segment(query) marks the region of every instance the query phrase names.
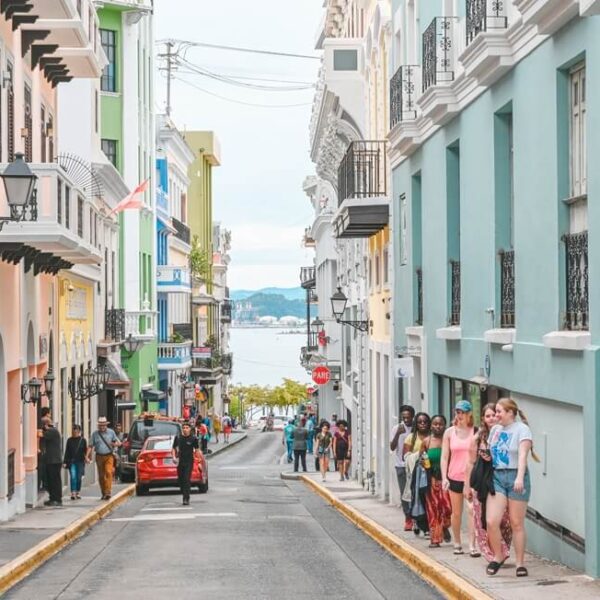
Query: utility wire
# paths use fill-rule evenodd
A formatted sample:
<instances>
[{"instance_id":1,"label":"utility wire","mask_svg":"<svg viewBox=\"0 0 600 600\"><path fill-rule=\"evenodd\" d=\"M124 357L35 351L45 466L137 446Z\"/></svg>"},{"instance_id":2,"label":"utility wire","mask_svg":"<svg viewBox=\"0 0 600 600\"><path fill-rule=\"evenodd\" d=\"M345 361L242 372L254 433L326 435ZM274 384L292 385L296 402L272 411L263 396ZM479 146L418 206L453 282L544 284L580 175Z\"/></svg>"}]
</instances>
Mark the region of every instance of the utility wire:
<instances>
[{"instance_id":1,"label":"utility wire","mask_svg":"<svg viewBox=\"0 0 600 600\"><path fill-rule=\"evenodd\" d=\"M317 56L299 54L275 51L262 50L240 47L205 43L182 40L169 39L167 40L160 40L155 43L175 43L187 46L188 47L201 47L232 51L276 56L303 59L320 60L322 59Z\"/></svg>"},{"instance_id":2,"label":"utility wire","mask_svg":"<svg viewBox=\"0 0 600 600\"><path fill-rule=\"evenodd\" d=\"M312 105L312 102L307 103L289 104L263 104L246 102L229 98L207 90L195 84L180 77L172 75L172 78L181 82L202 92L228 102L249 106L253 107L270 108L291 108Z\"/></svg>"}]
</instances>

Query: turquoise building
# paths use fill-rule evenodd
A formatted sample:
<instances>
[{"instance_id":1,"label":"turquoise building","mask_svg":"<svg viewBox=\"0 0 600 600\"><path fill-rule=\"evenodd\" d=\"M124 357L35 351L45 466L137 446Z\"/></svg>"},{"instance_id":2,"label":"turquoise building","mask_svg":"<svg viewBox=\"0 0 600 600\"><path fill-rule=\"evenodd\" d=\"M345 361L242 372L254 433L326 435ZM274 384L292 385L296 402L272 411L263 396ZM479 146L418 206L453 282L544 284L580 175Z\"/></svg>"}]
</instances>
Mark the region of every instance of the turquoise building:
<instances>
[{"instance_id":1,"label":"turquoise building","mask_svg":"<svg viewBox=\"0 0 600 600\"><path fill-rule=\"evenodd\" d=\"M482 0L394 0L394 62L390 84L390 147L393 188L393 234L395 238L394 343L396 356L412 357L415 375L398 383L399 400L450 417L455 401L467 396L477 408L510 394L529 417L541 463L529 462L533 488L527 522L529 550L581 569L596 577L600 575L600 445L598 408L600 321L600 271L600 203L600 170L587 167L600 161L600 112L600 17L600 1L509 0L501 3Z\"/></svg>"}]
</instances>

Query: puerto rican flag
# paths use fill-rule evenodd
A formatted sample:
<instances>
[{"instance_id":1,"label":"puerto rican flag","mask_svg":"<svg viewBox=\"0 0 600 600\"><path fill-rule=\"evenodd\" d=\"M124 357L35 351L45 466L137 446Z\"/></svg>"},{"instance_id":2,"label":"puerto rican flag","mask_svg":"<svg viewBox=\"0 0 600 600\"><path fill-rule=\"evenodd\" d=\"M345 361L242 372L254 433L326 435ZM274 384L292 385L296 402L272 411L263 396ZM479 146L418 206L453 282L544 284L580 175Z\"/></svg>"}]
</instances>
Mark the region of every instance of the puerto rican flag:
<instances>
[{"instance_id":1,"label":"puerto rican flag","mask_svg":"<svg viewBox=\"0 0 600 600\"><path fill-rule=\"evenodd\" d=\"M147 179L136 187L131 193L118 203L112 211L113 214L115 214L128 209L138 209L143 208L145 204L142 197L148 187L149 179Z\"/></svg>"}]
</instances>

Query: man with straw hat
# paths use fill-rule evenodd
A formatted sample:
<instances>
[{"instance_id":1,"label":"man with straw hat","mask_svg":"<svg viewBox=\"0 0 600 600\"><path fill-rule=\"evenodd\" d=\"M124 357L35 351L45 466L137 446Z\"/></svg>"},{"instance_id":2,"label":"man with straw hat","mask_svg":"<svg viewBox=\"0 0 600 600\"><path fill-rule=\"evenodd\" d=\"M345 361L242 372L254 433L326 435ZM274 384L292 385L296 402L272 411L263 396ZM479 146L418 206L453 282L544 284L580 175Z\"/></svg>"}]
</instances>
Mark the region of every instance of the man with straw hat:
<instances>
[{"instance_id":1,"label":"man with straw hat","mask_svg":"<svg viewBox=\"0 0 600 600\"><path fill-rule=\"evenodd\" d=\"M109 423L105 417L99 417L97 424L98 428L91 436L87 454L87 463L91 462L92 454L94 450L98 474L99 483L101 490L101 499L106 500L110 499L112 491L113 476L115 468L115 459L114 452L121 444L114 430L108 428Z\"/></svg>"}]
</instances>

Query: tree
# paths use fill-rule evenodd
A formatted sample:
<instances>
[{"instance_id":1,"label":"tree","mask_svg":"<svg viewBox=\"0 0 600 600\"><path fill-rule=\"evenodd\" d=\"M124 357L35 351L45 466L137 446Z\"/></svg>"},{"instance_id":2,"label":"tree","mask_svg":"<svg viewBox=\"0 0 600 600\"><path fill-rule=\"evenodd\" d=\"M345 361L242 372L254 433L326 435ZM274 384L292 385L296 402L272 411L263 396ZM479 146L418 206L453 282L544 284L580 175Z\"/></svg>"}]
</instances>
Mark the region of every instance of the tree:
<instances>
[{"instance_id":1,"label":"tree","mask_svg":"<svg viewBox=\"0 0 600 600\"><path fill-rule=\"evenodd\" d=\"M191 275L207 283L211 283L212 267L210 258L207 251L203 250L200 246L199 235L194 235L192 240L191 251L189 256Z\"/></svg>"}]
</instances>

